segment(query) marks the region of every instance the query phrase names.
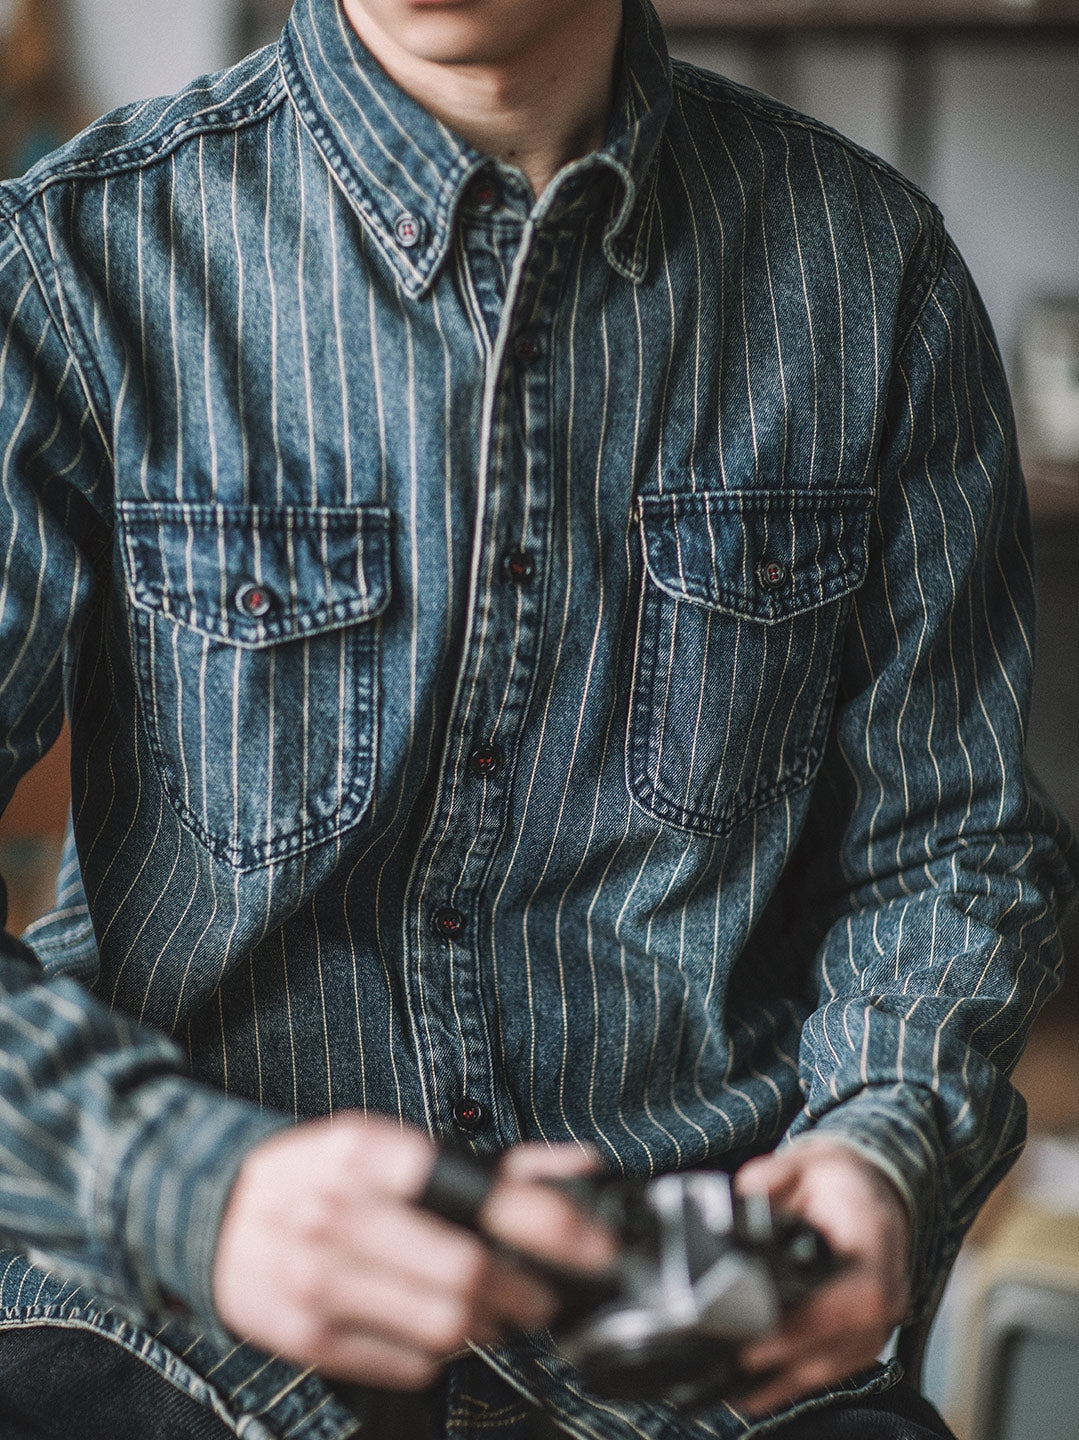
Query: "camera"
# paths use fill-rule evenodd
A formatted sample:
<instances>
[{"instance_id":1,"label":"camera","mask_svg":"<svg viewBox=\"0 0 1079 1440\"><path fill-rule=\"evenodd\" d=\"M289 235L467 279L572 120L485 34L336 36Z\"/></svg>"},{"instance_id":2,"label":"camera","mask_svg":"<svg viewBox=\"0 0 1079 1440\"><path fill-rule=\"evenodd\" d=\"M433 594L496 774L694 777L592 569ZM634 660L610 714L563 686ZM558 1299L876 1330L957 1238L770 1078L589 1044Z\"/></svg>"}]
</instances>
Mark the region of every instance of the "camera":
<instances>
[{"instance_id":1,"label":"camera","mask_svg":"<svg viewBox=\"0 0 1079 1440\"><path fill-rule=\"evenodd\" d=\"M553 1285L563 1301L553 1332L556 1342L594 1394L616 1400L667 1403L688 1412L734 1396L762 1378L743 1375L736 1356L741 1345L774 1329L787 1311L839 1270L839 1262L822 1235L807 1223L773 1209L766 1195L737 1195L728 1172L702 1169L645 1179L598 1175L548 1181L612 1230L620 1243L613 1266L599 1278L553 1267L519 1251L505 1252ZM494 1179L499 1157L480 1157L453 1147L442 1147L418 1205L482 1235L479 1214Z\"/></svg>"},{"instance_id":2,"label":"camera","mask_svg":"<svg viewBox=\"0 0 1079 1440\"><path fill-rule=\"evenodd\" d=\"M589 1179L563 1184L580 1204L613 1229L622 1243L613 1271L601 1285L561 1278L565 1306L554 1333L561 1352L579 1369L585 1387L604 1398L669 1403L686 1412L736 1395L750 1383L736 1363L738 1346L775 1328L785 1312L838 1270L837 1259L820 1233L808 1224L774 1211L765 1195L736 1195L729 1175L715 1170L664 1175L651 1180Z\"/></svg>"}]
</instances>

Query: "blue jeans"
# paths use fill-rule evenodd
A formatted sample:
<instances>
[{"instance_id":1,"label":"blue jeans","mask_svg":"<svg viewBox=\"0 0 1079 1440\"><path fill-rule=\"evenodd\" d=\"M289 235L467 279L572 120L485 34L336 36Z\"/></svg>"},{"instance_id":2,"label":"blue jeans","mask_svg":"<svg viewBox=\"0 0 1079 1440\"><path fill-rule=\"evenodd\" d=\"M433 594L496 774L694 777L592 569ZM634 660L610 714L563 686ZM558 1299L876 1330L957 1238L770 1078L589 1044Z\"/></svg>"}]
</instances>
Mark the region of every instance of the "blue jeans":
<instances>
[{"instance_id":1,"label":"blue jeans","mask_svg":"<svg viewBox=\"0 0 1079 1440\"><path fill-rule=\"evenodd\" d=\"M100 1333L67 1327L23 1325L0 1333L0 1440L196 1440L230 1440L234 1432L220 1417L176 1387L135 1355ZM563 1432L552 1429L541 1415L481 1362L465 1362L436 1389L421 1396L399 1396L350 1388L347 1397L364 1420L363 1440L523 1440L558 1440ZM910 1387L900 1384L887 1392L793 1421L774 1433L777 1440L955 1440L933 1407Z\"/></svg>"}]
</instances>

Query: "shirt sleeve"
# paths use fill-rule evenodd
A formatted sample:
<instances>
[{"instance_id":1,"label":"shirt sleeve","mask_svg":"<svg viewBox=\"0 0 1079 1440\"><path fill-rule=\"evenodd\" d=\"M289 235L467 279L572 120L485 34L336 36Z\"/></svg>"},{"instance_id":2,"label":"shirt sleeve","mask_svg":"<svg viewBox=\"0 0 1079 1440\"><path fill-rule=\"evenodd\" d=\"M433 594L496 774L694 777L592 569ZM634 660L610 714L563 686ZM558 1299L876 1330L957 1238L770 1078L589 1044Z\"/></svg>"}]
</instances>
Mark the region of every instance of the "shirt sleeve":
<instances>
[{"instance_id":1,"label":"shirt sleeve","mask_svg":"<svg viewBox=\"0 0 1079 1440\"><path fill-rule=\"evenodd\" d=\"M85 989L5 931L0 934L0 1242L139 1314L158 1314L174 1297L212 1319L211 1265L221 1214L242 1156L250 1146L285 1122L199 1085L184 1073L183 1057L170 1040L106 1009ZM95 577L109 560L111 472L107 426L57 313L47 304L28 256L12 227L0 228L0 629L0 804L6 805L18 780L57 737L62 720L64 667L88 609L98 601ZM0 918L6 922L6 894L0 885Z\"/></svg>"},{"instance_id":2,"label":"shirt sleeve","mask_svg":"<svg viewBox=\"0 0 1079 1440\"><path fill-rule=\"evenodd\" d=\"M880 1163L912 1207L917 1282L923 1302L950 1263L976 1210L1019 1152L1025 1133L1025 1104L1008 1081L1039 1007L1056 987L1060 953L1055 914L1079 867L1074 842L1025 773L1023 750L1033 662L1033 594L1029 525L1005 380L986 315L960 258L949 244L923 305L895 360L881 443L869 576L854 601L839 684L836 719L796 866L800 900L790 918L812 972L813 1009L803 1029L799 1067L807 1104L790 1131L829 1130Z\"/></svg>"}]
</instances>

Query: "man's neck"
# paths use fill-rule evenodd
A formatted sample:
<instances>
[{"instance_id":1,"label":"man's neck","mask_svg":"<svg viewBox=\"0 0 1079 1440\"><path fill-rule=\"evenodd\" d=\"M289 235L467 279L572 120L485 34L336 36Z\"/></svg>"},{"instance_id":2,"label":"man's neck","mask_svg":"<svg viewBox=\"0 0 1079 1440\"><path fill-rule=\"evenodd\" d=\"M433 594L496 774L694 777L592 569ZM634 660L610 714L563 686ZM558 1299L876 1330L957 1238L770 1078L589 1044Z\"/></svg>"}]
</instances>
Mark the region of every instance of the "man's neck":
<instances>
[{"instance_id":1,"label":"man's neck","mask_svg":"<svg viewBox=\"0 0 1079 1440\"><path fill-rule=\"evenodd\" d=\"M621 0L592 0L567 7L564 15L549 26L532 26L522 47L503 56L497 43L453 49L409 43L410 35L398 35L378 21L376 7L361 0L341 0L346 15L361 40L397 84L470 145L522 170L538 197L562 166L602 145L611 108L616 53L621 31Z\"/></svg>"}]
</instances>

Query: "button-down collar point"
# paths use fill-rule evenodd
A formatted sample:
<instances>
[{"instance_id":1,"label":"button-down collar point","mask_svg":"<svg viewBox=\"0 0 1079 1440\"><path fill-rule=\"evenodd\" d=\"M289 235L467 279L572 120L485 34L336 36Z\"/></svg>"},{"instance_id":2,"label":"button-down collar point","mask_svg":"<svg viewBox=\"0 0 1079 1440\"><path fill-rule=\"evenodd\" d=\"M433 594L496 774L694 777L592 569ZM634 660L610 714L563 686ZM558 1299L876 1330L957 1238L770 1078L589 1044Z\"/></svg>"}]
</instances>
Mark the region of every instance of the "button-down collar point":
<instances>
[{"instance_id":1,"label":"button-down collar point","mask_svg":"<svg viewBox=\"0 0 1079 1440\"><path fill-rule=\"evenodd\" d=\"M314 0L313 4L296 5L282 37L279 56L286 87L311 136L336 175L342 189L410 297L419 298L430 288L448 253L452 233L450 219L464 178L475 171L481 157L429 117L420 106L391 82L347 26L341 25L338 0ZM422 224L418 239L403 242L396 228L407 216ZM333 76L338 103L327 104L326 71ZM382 125L377 116L394 117Z\"/></svg>"}]
</instances>

